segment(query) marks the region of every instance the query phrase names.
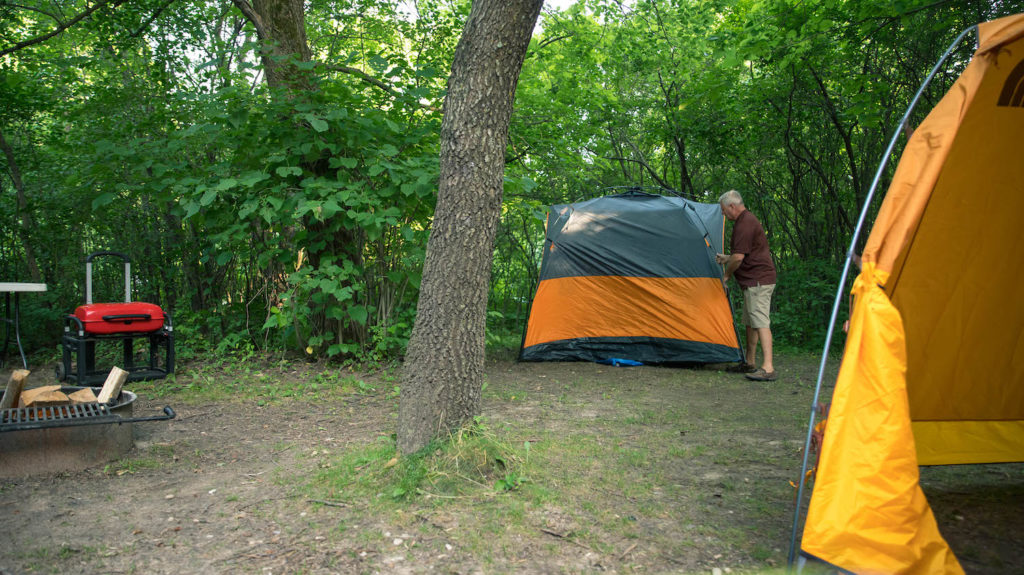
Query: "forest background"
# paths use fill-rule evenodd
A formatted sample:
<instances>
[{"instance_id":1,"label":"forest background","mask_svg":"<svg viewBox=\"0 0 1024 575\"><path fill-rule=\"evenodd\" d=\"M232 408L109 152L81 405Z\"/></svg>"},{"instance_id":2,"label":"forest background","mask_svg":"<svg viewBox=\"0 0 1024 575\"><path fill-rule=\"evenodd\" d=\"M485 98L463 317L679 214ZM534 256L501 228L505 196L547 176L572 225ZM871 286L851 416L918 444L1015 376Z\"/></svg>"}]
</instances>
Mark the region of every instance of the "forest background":
<instances>
[{"instance_id":1,"label":"forest background","mask_svg":"<svg viewBox=\"0 0 1024 575\"><path fill-rule=\"evenodd\" d=\"M401 359L414 321L419 282L437 192L440 127L447 74L471 2L464 0L319 0L306 5L302 25L309 53L289 63L301 81L270 82L257 31L236 0L22 0L0 2L0 280L46 282L49 291L22 297L22 337L29 352L54 356L65 315L84 302L84 256L95 250L120 250L132 259L133 300L157 303L173 315L179 356L292 357L371 364ZM507 149L502 219L495 247L487 319L489 350L518 349L539 270L547 206L603 195L623 186L666 187L698 201L714 202L722 191L737 188L764 224L780 274L773 319L777 348L820 349L840 272L858 215L884 151L917 87L952 40L970 25L1024 10L1024 1L822 0L584 0L563 8L544 7L520 76ZM961 71L974 47L967 41L940 71L907 128L911 130ZM96 260L95 301L119 301L124 294L121 262Z\"/></svg>"}]
</instances>

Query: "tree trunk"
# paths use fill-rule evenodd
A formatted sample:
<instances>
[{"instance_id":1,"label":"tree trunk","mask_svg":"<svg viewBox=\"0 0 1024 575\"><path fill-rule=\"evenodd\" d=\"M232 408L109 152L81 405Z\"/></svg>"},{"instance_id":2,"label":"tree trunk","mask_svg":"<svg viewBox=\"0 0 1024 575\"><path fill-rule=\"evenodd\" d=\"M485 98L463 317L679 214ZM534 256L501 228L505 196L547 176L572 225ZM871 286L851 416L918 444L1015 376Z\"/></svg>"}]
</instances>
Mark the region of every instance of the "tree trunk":
<instances>
[{"instance_id":1,"label":"tree trunk","mask_svg":"<svg viewBox=\"0 0 1024 575\"><path fill-rule=\"evenodd\" d=\"M38 266L30 238L35 226L28 205L20 170L16 161L13 150L4 137L2 130L0 130L0 149L6 157L9 173L15 188L19 216L20 221L19 226L23 249L30 277L33 282L42 283L42 275Z\"/></svg>"},{"instance_id":2,"label":"tree trunk","mask_svg":"<svg viewBox=\"0 0 1024 575\"><path fill-rule=\"evenodd\" d=\"M306 37L303 0L254 0L251 4L246 0L232 0L253 25L262 44L261 60L268 85L272 88L307 89L311 88L311 77L309 73L295 66L295 62L310 62L311 54Z\"/></svg>"},{"instance_id":3,"label":"tree trunk","mask_svg":"<svg viewBox=\"0 0 1024 575\"><path fill-rule=\"evenodd\" d=\"M494 241L501 209L505 150L515 90L525 55L543 0L475 0L454 56L441 131L440 174L437 205L427 249L416 320L403 369L397 436L399 452L407 454L420 450L435 437L457 428L479 413L484 366L486 304Z\"/></svg>"}]
</instances>

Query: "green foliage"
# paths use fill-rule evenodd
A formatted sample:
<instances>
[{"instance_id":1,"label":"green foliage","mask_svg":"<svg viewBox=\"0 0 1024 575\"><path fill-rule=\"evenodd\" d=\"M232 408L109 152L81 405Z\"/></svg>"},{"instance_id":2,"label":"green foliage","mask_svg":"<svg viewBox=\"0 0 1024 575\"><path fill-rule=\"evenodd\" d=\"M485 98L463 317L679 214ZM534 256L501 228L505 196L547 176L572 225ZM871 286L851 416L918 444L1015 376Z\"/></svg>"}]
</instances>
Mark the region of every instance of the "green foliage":
<instances>
[{"instance_id":1,"label":"green foliage","mask_svg":"<svg viewBox=\"0 0 1024 575\"><path fill-rule=\"evenodd\" d=\"M84 301L83 256L95 250L121 250L133 259L133 299L158 303L173 315L182 356L249 357L256 354L384 363L402 357L415 315L422 263L435 200L444 81L470 2L418 1L414 18L403 5L381 0L346 0L309 4L304 20L312 60L294 65L309 90L266 86L256 31L227 3L141 1L106 5L68 30L0 57L0 130L12 153L0 155L0 277L24 282L37 273L50 291L22 299L24 339L29 349L52 355L64 315ZM816 304L832 298L830 267L805 262L840 261L879 158L907 101L946 44L968 25L1024 10L1024 2L833 1L821 3L703 0L681 3L588 0L561 11L547 10L520 75L509 141L502 221L495 245L487 323L489 350L517 348L539 271L546 206L593 197L610 185L660 183L708 202L727 188L738 188L765 225L781 271L778 314L782 345L810 346L824 335ZM0 50L49 34L58 26L48 2L28 0L0 8ZM119 297L122 281L116 262L97 264L93 288L107 299ZM923 111L948 86L969 55L969 46L957 53L924 98ZM64 21L93 5L76 0L61 5Z\"/></svg>"},{"instance_id":2,"label":"green foliage","mask_svg":"<svg viewBox=\"0 0 1024 575\"><path fill-rule=\"evenodd\" d=\"M778 349L820 350L824 344L835 296L842 270L842 264L823 260L800 261L796 260L779 269L779 280L773 297L772 324L773 340ZM842 322L849 317L849 309L844 301L840 308L838 322L833 339L833 353L841 350L843 339L841 330Z\"/></svg>"},{"instance_id":3,"label":"green foliage","mask_svg":"<svg viewBox=\"0 0 1024 575\"><path fill-rule=\"evenodd\" d=\"M351 75L301 65L315 79L316 91L284 96L262 87L252 91L254 44L213 36L205 22L229 16L177 4L148 28L142 27L149 5L99 14L95 24L72 29L67 43L93 40L117 25L147 32L149 41L117 43L118 59L61 56L64 43L56 41L21 51L2 65L0 125L14 146L40 233L20 234L5 222L16 222L15 202L2 202L4 268L20 261L25 246L31 248L60 308L52 313L48 332L58 335L60 314L81 303L81 257L95 249L116 249L132 256L136 299L159 302L179 320L179 344L184 351L227 353L241 349L309 351L314 356L381 360L401 355L412 321L437 174L439 112L425 102L437 101L451 40L445 31L401 22L390 4L369 1L348 6L361 20L360 44L331 44L332 58L388 79L390 94ZM16 13L45 30L45 11ZM108 294L119 278L97 273L95 281ZM447 9L427 4L423 11L444 19ZM335 37L312 16L309 28ZM4 269L5 277L25 276L23 269ZM212 55L211 60L196 62L195 53ZM444 43L431 42L434 33L446 37Z\"/></svg>"}]
</instances>

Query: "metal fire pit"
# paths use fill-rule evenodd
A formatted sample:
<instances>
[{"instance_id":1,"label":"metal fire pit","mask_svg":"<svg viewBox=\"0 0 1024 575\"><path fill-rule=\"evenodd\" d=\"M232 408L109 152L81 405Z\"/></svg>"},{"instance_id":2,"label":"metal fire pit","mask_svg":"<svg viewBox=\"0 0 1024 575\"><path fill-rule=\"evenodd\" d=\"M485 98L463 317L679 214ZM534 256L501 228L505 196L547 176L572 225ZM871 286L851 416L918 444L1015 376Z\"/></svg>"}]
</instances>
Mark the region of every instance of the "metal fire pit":
<instances>
[{"instance_id":1,"label":"metal fire pit","mask_svg":"<svg viewBox=\"0 0 1024 575\"><path fill-rule=\"evenodd\" d=\"M132 423L172 419L176 413L169 407L165 407L163 416L133 418L133 405L137 397L134 393L122 390L117 398L109 404L85 404L0 410L0 478L15 478L66 471L78 471L120 458L134 446ZM61 392L71 393L84 388L78 386L63 386ZM98 393L101 388L92 388Z\"/></svg>"}]
</instances>

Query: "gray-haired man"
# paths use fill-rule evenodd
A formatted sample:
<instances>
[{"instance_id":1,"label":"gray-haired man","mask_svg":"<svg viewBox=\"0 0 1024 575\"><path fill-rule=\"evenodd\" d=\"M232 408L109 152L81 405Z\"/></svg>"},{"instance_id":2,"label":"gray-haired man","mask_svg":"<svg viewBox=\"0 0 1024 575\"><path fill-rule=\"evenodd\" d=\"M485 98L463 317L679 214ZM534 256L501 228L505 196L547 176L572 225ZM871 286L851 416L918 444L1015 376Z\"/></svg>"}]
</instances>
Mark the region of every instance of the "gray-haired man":
<instances>
[{"instance_id":1,"label":"gray-haired man","mask_svg":"<svg viewBox=\"0 0 1024 575\"><path fill-rule=\"evenodd\" d=\"M746 326L746 350L745 361L740 368L748 379L759 381L774 381L777 377L773 363L772 336L770 325L770 304L776 281L776 269L772 260L765 231L757 218L745 207L741 195L734 189L721 195L719 203L726 218L734 222L730 246L730 255L716 254L716 261L725 266L723 277L726 282L734 276L744 292L743 320ZM755 368L756 348L760 341L763 354L762 368Z\"/></svg>"}]
</instances>

